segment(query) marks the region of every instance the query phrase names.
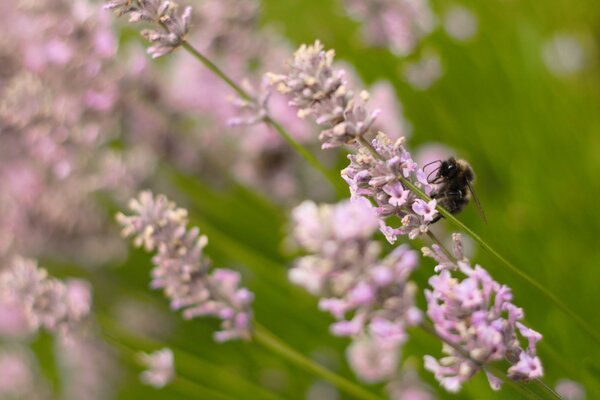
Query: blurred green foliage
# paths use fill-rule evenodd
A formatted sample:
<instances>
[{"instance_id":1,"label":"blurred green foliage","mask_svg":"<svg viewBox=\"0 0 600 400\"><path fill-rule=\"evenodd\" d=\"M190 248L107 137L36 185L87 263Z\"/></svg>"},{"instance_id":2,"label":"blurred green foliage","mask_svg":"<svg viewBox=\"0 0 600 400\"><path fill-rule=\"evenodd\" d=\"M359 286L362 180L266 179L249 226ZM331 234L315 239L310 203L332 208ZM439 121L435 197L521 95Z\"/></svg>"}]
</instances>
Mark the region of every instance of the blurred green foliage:
<instances>
[{"instance_id":1,"label":"blurred green foliage","mask_svg":"<svg viewBox=\"0 0 600 400\"><path fill-rule=\"evenodd\" d=\"M400 73L404 61L383 49L369 48L360 38L358 24L344 16L339 2L330 0L264 0L264 23L278 26L294 45L321 39L327 48L335 48L338 57L354 65L367 84L383 78L392 82L414 128L409 147L435 141L452 147L471 163L478 175L477 190L490 222L484 225L471 206L459 217L519 268L535 278L593 326L600 327L599 299L600 269L600 121L600 67L595 53L582 73L561 79L550 74L542 62L541 45L556 31L591 34L597 44L600 37L600 2L591 0L497 0L460 2L476 12L480 31L470 44L456 44L438 30L425 44L439 50L445 72L440 81L427 91L416 91L404 82ZM316 299L286 281L286 268L291 258L282 251L287 211L243 187L234 185L216 190L203 183L203 178L165 169L165 173L181 195L181 206L189 206L192 222L211 238L207 251L217 265L239 268L256 296L255 311L258 320L297 350L317 360L350 379L355 380L343 357L348 341L328 334L329 317L318 311ZM173 315L174 327L168 337L137 340L133 332L130 345L140 350L155 350L166 342L176 347L176 362L191 366L185 378L234 399L302 399L316 378L253 343L214 344L210 337L216 322L204 320L184 321ZM515 292L515 303L523 307L530 325L545 335L539 351L546 371L545 381L551 386L565 376L585 384L589 400L600 396L600 347L535 290L480 250L474 259ZM168 314L166 302L160 294L147 290L150 256L133 250L125 264L92 273L99 313L108 316L116 298L139 297ZM124 366L120 398L169 399L213 398L210 394L200 395L196 387L180 383L159 391L140 385L137 365ZM508 387L493 393L481 373L456 396L438 390L439 398L484 399L513 399L519 396ZM403 354L420 365L422 354L440 354L441 344L415 330ZM431 273L431 264L425 261L415 276L422 289ZM453 2L436 0L432 5L438 15ZM421 374L433 388L439 387L427 371ZM198 359L186 359L185 353Z\"/></svg>"}]
</instances>

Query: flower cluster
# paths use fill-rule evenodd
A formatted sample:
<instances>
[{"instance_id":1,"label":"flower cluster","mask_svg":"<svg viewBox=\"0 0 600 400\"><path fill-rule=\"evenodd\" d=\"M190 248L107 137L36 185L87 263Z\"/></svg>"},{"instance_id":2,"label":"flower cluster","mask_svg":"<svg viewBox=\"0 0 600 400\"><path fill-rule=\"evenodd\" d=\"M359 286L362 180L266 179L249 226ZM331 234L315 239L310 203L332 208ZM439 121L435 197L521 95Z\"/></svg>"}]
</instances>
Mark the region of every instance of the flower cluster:
<instances>
[{"instance_id":1,"label":"flower cluster","mask_svg":"<svg viewBox=\"0 0 600 400\"><path fill-rule=\"evenodd\" d=\"M363 33L367 42L377 46L388 47L395 53L399 55L407 55L411 53L422 39L434 30L436 23L436 19L429 5L427 0L344 0L344 4L349 14L363 24Z\"/></svg>"},{"instance_id":2,"label":"flower cluster","mask_svg":"<svg viewBox=\"0 0 600 400\"><path fill-rule=\"evenodd\" d=\"M430 356L425 356L425 368L432 372L443 387L449 391L458 391L463 383L488 364L500 360L507 360L512 364L507 373L508 377L514 380L523 380L527 381L541 377L543 372L540 360L536 355L536 343L543 337L539 333L525 326L521 321L524 316L523 310L512 303L512 294L510 288L497 282L479 265L471 266L468 259L462 254L462 242L459 234L454 234L454 258L441 254L440 248L424 249L424 254L433 258L439 263L436 269L439 273L430 278L429 283L433 289L425 291L428 307L427 314L432 321L436 332L446 343L442 349L446 356L439 361ZM486 370L490 386L496 390L500 388L501 380ZM525 349L521 347L517 333L528 340L528 345ZM462 279L453 276L451 272L460 272L466 276Z\"/></svg>"},{"instance_id":3,"label":"flower cluster","mask_svg":"<svg viewBox=\"0 0 600 400\"><path fill-rule=\"evenodd\" d=\"M404 147L404 137L392 142L386 134L379 132L375 138L368 140L369 131L379 111L368 112L365 103L369 97L364 91L356 98L344 79L344 71L332 68L334 50L324 51L321 43L317 41L313 46L302 45L296 52L290 64L288 73L284 75L268 74L271 83L277 85L279 91L288 94L291 98L290 105L299 108L299 116L312 115L318 124L326 126L319 136L324 148L336 147L345 144L353 144L357 149L357 153L349 156L350 164L341 174L350 186L353 197L368 197L378 204L377 212L381 219L381 230L392 244L400 234L408 234L411 239L422 233L427 232L429 223L434 219L437 213L435 200L426 203L408 190L402 183L402 179L406 179L429 194L433 189L427 182L425 175L413 160L410 154ZM402 223L401 227L393 228L383 221L391 217L397 217Z\"/></svg>"},{"instance_id":4,"label":"flower cluster","mask_svg":"<svg viewBox=\"0 0 600 400\"><path fill-rule=\"evenodd\" d=\"M415 285L407 279L417 263L417 254L402 245L381 259L381 246L371 238L379 224L376 212L365 199L358 199L331 206L305 202L293 210L293 237L310 254L299 259L289 273L290 280L321 298L319 308L332 314L338 320L330 327L333 335L354 337L357 341L348 349L348 357L356 372L366 381L377 381L390 376L394 371L397 364L399 347L406 339L405 327L420 323L421 313L414 305ZM376 359L380 361L367 362Z\"/></svg>"},{"instance_id":5,"label":"flower cluster","mask_svg":"<svg viewBox=\"0 0 600 400\"><path fill-rule=\"evenodd\" d=\"M72 280L65 282L49 277L46 270L38 267L35 261L22 258L15 258L11 264L0 274L0 298L3 302L22 309L32 330L43 328L51 332L68 336L80 330L90 313L91 307L91 297L89 285L85 282L80 280Z\"/></svg>"},{"instance_id":6,"label":"flower cluster","mask_svg":"<svg viewBox=\"0 0 600 400\"><path fill-rule=\"evenodd\" d=\"M295 53L294 57L290 64L288 73L284 75L271 74L267 75L272 85L276 85L278 91L291 97L290 105L299 109L298 114L301 118L313 116L318 124L327 128L320 133L319 138L324 149L331 148L353 143L360 137L366 134L377 117L378 111L368 112L365 105L369 95L366 91L357 96L347 88L344 78L344 71L334 69L332 65L335 54L334 50L324 51L321 43L317 40L313 46L302 45Z\"/></svg>"},{"instance_id":7,"label":"flower cluster","mask_svg":"<svg viewBox=\"0 0 600 400\"><path fill-rule=\"evenodd\" d=\"M412 159L411 154L405 149L403 137L393 142L384 134L380 132L371 143L371 148L361 147L357 154L349 155L350 165L342 171L342 176L349 185L352 195L366 197L374 200L377 205L377 213L380 219L381 229L390 243L394 243L399 235L407 234L410 239L414 239L419 235L428 231L429 223L437 216L436 199L426 202L419 198L401 182L401 177L409 180L428 194L434 189L427 181L423 172ZM384 221L396 216L403 224L397 228L387 225Z\"/></svg>"},{"instance_id":8,"label":"flower cluster","mask_svg":"<svg viewBox=\"0 0 600 400\"><path fill-rule=\"evenodd\" d=\"M156 255L152 258L153 265L151 287L155 289L163 289L164 295L170 299L171 307L175 310L183 310L184 317L189 319L199 316L212 315L222 320L221 330L215 334L215 340L222 341L238 338L250 338L252 316L250 306L254 296L248 289L239 287L241 277L239 273L228 269L217 269L210 271L210 261L202 252L208 241L205 235L200 235L198 228L188 229L187 210L178 207L162 195L154 196L149 192L142 192L137 199L132 199L129 205L134 214L129 216L119 213L116 218L123 227L122 233L124 237L134 236L134 245L143 247L149 252L156 251Z\"/></svg>"},{"instance_id":9,"label":"flower cluster","mask_svg":"<svg viewBox=\"0 0 600 400\"><path fill-rule=\"evenodd\" d=\"M140 376L141 381L146 384L158 388L162 388L171 382L175 378L174 361L174 356L172 350L167 347L149 354L145 353L139 353L139 359L147 368Z\"/></svg>"},{"instance_id":10,"label":"flower cluster","mask_svg":"<svg viewBox=\"0 0 600 400\"><path fill-rule=\"evenodd\" d=\"M147 21L158 25L162 28L161 30L147 29L142 31L142 35L153 44L147 51L154 59L170 53L177 48L182 45L186 37L189 32L192 8L187 6L182 13L178 13L178 5L173 2L165 0L109 0L105 6L106 9L114 10L119 15L129 14L129 22Z\"/></svg>"}]
</instances>

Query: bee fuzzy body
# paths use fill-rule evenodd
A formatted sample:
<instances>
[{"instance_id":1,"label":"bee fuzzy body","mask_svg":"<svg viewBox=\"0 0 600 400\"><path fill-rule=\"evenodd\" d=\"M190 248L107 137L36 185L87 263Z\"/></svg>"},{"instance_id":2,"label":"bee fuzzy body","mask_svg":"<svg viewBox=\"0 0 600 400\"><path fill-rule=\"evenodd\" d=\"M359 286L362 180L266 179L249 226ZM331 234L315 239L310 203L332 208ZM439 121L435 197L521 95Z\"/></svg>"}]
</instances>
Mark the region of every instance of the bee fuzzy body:
<instances>
[{"instance_id":1,"label":"bee fuzzy body","mask_svg":"<svg viewBox=\"0 0 600 400\"><path fill-rule=\"evenodd\" d=\"M474 173L470 165L466 161L452 157L444 161L442 161L436 175L429 182L438 185L436 189L432 192L431 197L437 200L437 204L454 214L461 212L469 202L471 198L471 191L470 184L474 181L475 177ZM436 222L443 217L438 214L431 223Z\"/></svg>"}]
</instances>

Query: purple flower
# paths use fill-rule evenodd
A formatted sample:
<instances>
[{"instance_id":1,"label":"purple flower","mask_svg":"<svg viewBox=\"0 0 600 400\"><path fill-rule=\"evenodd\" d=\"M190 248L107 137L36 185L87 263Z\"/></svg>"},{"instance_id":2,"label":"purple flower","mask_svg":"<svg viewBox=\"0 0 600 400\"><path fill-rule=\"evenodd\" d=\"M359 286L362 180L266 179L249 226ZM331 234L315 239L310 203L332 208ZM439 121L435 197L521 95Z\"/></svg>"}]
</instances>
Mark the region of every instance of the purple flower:
<instances>
[{"instance_id":1,"label":"purple flower","mask_svg":"<svg viewBox=\"0 0 600 400\"><path fill-rule=\"evenodd\" d=\"M446 342L458 347L462 352L446 343L442 349L446 356L439 361L429 356L425 356L425 368L431 371L443 387L449 391L458 391L463 383L469 379L487 364L506 359L514 364L508 369L507 374L511 379L527 381L541 377L543 373L541 363L535 352L535 345L541 338L540 334L525 326L520 321L524 316L523 311L511 303L512 295L509 288L494 281L488 273L480 266L471 267L468 259L464 258L460 235L454 234L454 258L450 259L447 255L441 255L439 248L432 249L424 248L423 253L441 263L436 269L439 273L428 280L433 289L424 291L428 305L427 314L433 323L436 333ZM490 386L495 390L500 389L501 381L486 370ZM517 333L529 341L527 348L522 348ZM454 277L451 271L463 274L462 278Z\"/></svg>"},{"instance_id":2,"label":"purple flower","mask_svg":"<svg viewBox=\"0 0 600 400\"><path fill-rule=\"evenodd\" d=\"M135 214L129 216L119 213L116 218L123 227L122 233L126 237L133 236L135 246L144 246L147 251L157 251L152 260L153 264L151 288L162 290L169 299L174 310L183 310L184 317L190 319L199 316L214 316L221 319L221 330L215 334L216 341L224 341L239 338L250 339L252 315L250 306L253 300L253 294L246 289L239 286L241 278L239 273L226 269L216 269L210 273L210 260L204 256L203 251L208 242L206 236L200 235L198 228L187 229L187 211L178 207L162 195L154 196L149 192L142 192L137 199L131 199L130 208Z\"/></svg>"},{"instance_id":3,"label":"purple flower","mask_svg":"<svg viewBox=\"0 0 600 400\"><path fill-rule=\"evenodd\" d=\"M435 199L427 203L420 199L416 199L413 203L412 208L414 212L418 215L423 216L424 221L431 222L437 214L436 208L437 202Z\"/></svg>"},{"instance_id":4,"label":"purple flower","mask_svg":"<svg viewBox=\"0 0 600 400\"><path fill-rule=\"evenodd\" d=\"M298 114L301 118L308 116L314 117L316 123L325 128L319 136L323 149L332 148L352 143L358 138L366 134L377 117L378 111L369 113L364 106L368 100L368 94L364 92L357 96L347 89L343 71L335 70L332 66L334 55L333 50L325 52L321 43L317 40L312 46L303 45L295 52L294 59L290 62L288 74L283 75L271 74L267 75L271 84L276 86L279 91L291 97L290 105L299 109Z\"/></svg>"},{"instance_id":5,"label":"purple flower","mask_svg":"<svg viewBox=\"0 0 600 400\"><path fill-rule=\"evenodd\" d=\"M304 202L293 211L293 236L310 254L297 260L289 275L291 281L304 287L312 293L320 297L319 308L332 314L337 320L330 328L334 335L352 337L359 341L348 350L350 362L358 376L367 381L380 380L388 376L389 368L397 363L400 347L406 340L406 327L418 324L421 320L421 312L413 305L417 287L409 279L410 274L417 264L417 254L404 245L398 247L386 256L382 258L380 245L371 239L378 225L375 209L363 198L330 206ZM382 357L379 369L369 363L378 364L377 360L359 360L367 353L373 353L373 357Z\"/></svg>"},{"instance_id":6,"label":"purple flower","mask_svg":"<svg viewBox=\"0 0 600 400\"><path fill-rule=\"evenodd\" d=\"M142 35L153 44L147 51L153 58L157 58L167 54L183 44L189 32L191 16L192 11L191 7L186 7L180 15L177 11L178 5L174 2L163 0L109 0L105 6L106 9L114 10L118 16L129 14L129 22L147 21L156 24L161 30L147 29L142 31Z\"/></svg>"},{"instance_id":7,"label":"purple flower","mask_svg":"<svg viewBox=\"0 0 600 400\"><path fill-rule=\"evenodd\" d=\"M532 356L523 351L519 355L519 361L508 369L508 375L510 379L517 380L531 380L539 378L543 376L543 371L542 367L541 362L538 357Z\"/></svg>"},{"instance_id":8,"label":"purple flower","mask_svg":"<svg viewBox=\"0 0 600 400\"><path fill-rule=\"evenodd\" d=\"M371 128L379 111L368 113L366 106L369 96L364 90L357 96L350 90L343 71L332 67L334 55L333 50L325 51L318 40L313 46L302 45L290 63L286 74L266 74L270 81L278 90L291 98L290 105L299 109L300 117L313 116L316 122L325 128L319 136L324 148L348 145L356 148L356 153L349 155L350 165L342 171L342 177L348 183L353 198L366 198L377 204L377 212L380 219L380 228L390 243L394 243L398 235L407 234L412 239L427 231L429 223L435 218L435 203L426 203L427 207L401 182L405 178L427 193L431 193L433 189L404 146L403 136L393 142L386 134L380 132L375 135ZM395 217L403 222L401 227L393 227L382 221L391 217ZM420 214L413 209L413 203L417 200L416 208Z\"/></svg>"}]
</instances>

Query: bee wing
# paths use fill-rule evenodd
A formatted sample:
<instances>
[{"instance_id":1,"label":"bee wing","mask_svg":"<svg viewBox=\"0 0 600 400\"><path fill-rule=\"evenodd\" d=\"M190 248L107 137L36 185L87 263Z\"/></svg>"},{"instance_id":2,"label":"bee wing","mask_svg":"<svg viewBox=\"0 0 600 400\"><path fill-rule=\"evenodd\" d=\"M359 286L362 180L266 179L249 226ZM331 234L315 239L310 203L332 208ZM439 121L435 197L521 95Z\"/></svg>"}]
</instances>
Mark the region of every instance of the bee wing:
<instances>
[{"instance_id":1,"label":"bee wing","mask_svg":"<svg viewBox=\"0 0 600 400\"><path fill-rule=\"evenodd\" d=\"M430 162L423 166L422 168L423 172L429 166L435 163L440 163L440 166L430 171L426 178L428 183L433 184L438 183L440 177L439 176L435 176L431 181L430 179L431 175L432 175L440 170L441 166L441 160L437 160Z\"/></svg>"},{"instance_id":2,"label":"bee wing","mask_svg":"<svg viewBox=\"0 0 600 400\"><path fill-rule=\"evenodd\" d=\"M476 206L485 224L486 223L487 225L487 219L485 215L484 211L475 192L473 188L468 180L464 180L467 184L469 190L474 200Z\"/></svg>"}]
</instances>

